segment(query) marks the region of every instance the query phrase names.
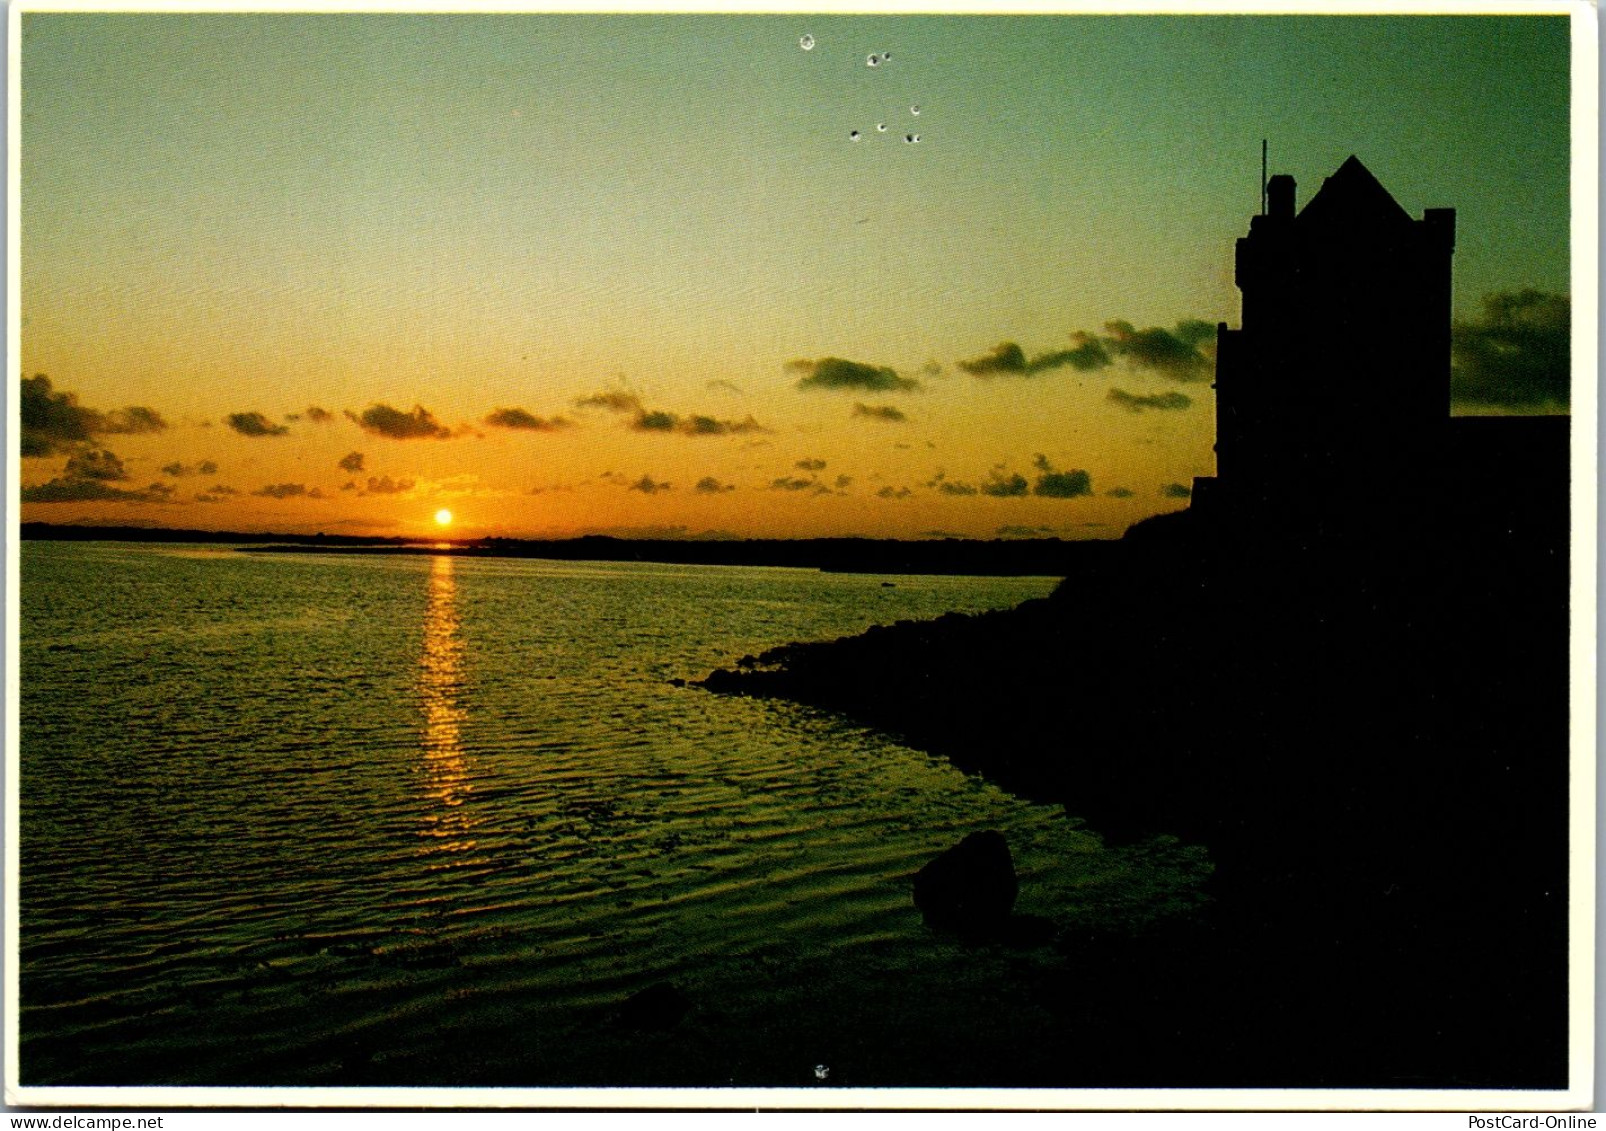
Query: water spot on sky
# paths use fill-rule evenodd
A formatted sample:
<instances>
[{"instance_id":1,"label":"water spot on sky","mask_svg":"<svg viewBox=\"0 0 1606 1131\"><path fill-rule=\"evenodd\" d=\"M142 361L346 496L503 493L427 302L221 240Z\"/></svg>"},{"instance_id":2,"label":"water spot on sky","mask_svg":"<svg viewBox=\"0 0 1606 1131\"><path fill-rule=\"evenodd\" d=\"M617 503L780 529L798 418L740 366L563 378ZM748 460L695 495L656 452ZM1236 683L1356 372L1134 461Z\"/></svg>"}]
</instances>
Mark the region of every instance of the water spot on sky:
<instances>
[{"instance_id":1,"label":"water spot on sky","mask_svg":"<svg viewBox=\"0 0 1606 1131\"><path fill-rule=\"evenodd\" d=\"M881 62L881 55L872 52L867 58L866 62L868 67L874 68L879 66Z\"/></svg>"},{"instance_id":2,"label":"water spot on sky","mask_svg":"<svg viewBox=\"0 0 1606 1131\"><path fill-rule=\"evenodd\" d=\"M915 116L919 116L921 112L921 107L918 105L911 105L910 110L911 114Z\"/></svg>"},{"instance_id":3,"label":"water spot on sky","mask_svg":"<svg viewBox=\"0 0 1606 1131\"><path fill-rule=\"evenodd\" d=\"M799 44L800 48L805 51L811 51L815 46L815 39L812 34L805 33L800 39Z\"/></svg>"},{"instance_id":4,"label":"water spot on sky","mask_svg":"<svg viewBox=\"0 0 1606 1131\"><path fill-rule=\"evenodd\" d=\"M921 139L919 134L912 133L906 135L904 139L906 143L912 144L919 143Z\"/></svg>"},{"instance_id":5,"label":"water spot on sky","mask_svg":"<svg viewBox=\"0 0 1606 1131\"><path fill-rule=\"evenodd\" d=\"M852 130L849 135L851 141L856 142L860 140L861 136L860 132L857 130Z\"/></svg>"},{"instance_id":6,"label":"water spot on sky","mask_svg":"<svg viewBox=\"0 0 1606 1131\"><path fill-rule=\"evenodd\" d=\"M886 132L887 128L885 123L878 123L876 128L878 132Z\"/></svg>"}]
</instances>

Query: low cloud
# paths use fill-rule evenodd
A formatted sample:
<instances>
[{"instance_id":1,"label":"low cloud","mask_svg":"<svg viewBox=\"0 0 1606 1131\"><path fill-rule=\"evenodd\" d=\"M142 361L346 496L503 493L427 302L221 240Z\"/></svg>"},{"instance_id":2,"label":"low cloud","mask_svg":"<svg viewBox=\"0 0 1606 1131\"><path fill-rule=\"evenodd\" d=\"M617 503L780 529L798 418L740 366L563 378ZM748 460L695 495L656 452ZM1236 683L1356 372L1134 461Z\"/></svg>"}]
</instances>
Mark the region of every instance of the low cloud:
<instances>
[{"instance_id":1,"label":"low cloud","mask_svg":"<svg viewBox=\"0 0 1606 1131\"><path fill-rule=\"evenodd\" d=\"M209 459L192 466L177 462L171 463L160 468L162 473L174 478L196 475L215 475L218 471L218 465Z\"/></svg>"},{"instance_id":2,"label":"low cloud","mask_svg":"<svg viewBox=\"0 0 1606 1131\"><path fill-rule=\"evenodd\" d=\"M1000 342L989 354L957 362L958 367L974 376L987 377L1001 374L1028 376L1068 366L1084 372L1108 366L1112 359L1106 347L1097 339L1081 331L1071 336L1075 344L1072 348L1048 352L1028 359L1020 344L1010 341Z\"/></svg>"},{"instance_id":3,"label":"low cloud","mask_svg":"<svg viewBox=\"0 0 1606 1131\"><path fill-rule=\"evenodd\" d=\"M165 503L171 501L177 489L167 484L153 483L142 489L131 489L112 485L132 480L122 460L111 451L82 444L72 451L62 474L43 484L21 487L21 501L28 503L87 502Z\"/></svg>"},{"instance_id":4,"label":"low cloud","mask_svg":"<svg viewBox=\"0 0 1606 1131\"><path fill-rule=\"evenodd\" d=\"M636 394L622 390L609 390L577 399L575 405L582 408L601 408L614 413L631 415L630 429L642 432L671 433L693 436L712 436L770 432L750 415L741 421L722 420L703 414L681 415L667 411L647 409Z\"/></svg>"},{"instance_id":5,"label":"low cloud","mask_svg":"<svg viewBox=\"0 0 1606 1131\"><path fill-rule=\"evenodd\" d=\"M411 412L403 412L387 404L377 403L370 406L359 415L347 412L347 417L372 434L391 439L447 439L453 434L421 405L415 405Z\"/></svg>"},{"instance_id":6,"label":"low cloud","mask_svg":"<svg viewBox=\"0 0 1606 1131\"><path fill-rule=\"evenodd\" d=\"M393 480L389 475L377 477L370 476L367 480L366 486L363 493L369 495L390 495L407 493L413 490L416 484L414 480L408 479Z\"/></svg>"},{"instance_id":7,"label":"low cloud","mask_svg":"<svg viewBox=\"0 0 1606 1131\"><path fill-rule=\"evenodd\" d=\"M996 536L1007 538L1036 538L1054 534L1054 528L1045 526L1004 525L997 528Z\"/></svg>"},{"instance_id":8,"label":"low cloud","mask_svg":"<svg viewBox=\"0 0 1606 1131\"><path fill-rule=\"evenodd\" d=\"M800 389L857 389L876 392L907 391L920 388L918 380L901 376L895 369L833 357L827 357L818 360L799 359L788 362L785 368L803 373L796 386Z\"/></svg>"},{"instance_id":9,"label":"low cloud","mask_svg":"<svg viewBox=\"0 0 1606 1131\"><path fill-rule=\"evenodd\" d=\"M131 477L121 459L108 450L81 445L73 450L61 475L41 485L25 486L21 489L21 501L38 503L105 501L130 502L164 502L169 500L175 491L171 486L154 483L144 490L131 490L111 485L128 481Z\"/></svg>"},{"instance_id":10,"label":"low cloud","mask_svg":"<svg viewBox=\"0 0 1606 1131\"><path fill-rule=\"evenodd\" d=\"M1129 498L1134 497L1135 492L1125 487L1118 486L1103 493L1108 497L1117 498Z\"/></svg>"},{"instance_id":11,"label":"low cloud","mask_svg":"<svg viewBox=\"0 0 1606 1131\"><path fill-rule=\"evenodd\" d=\"M701 478L694 486L694 492L705 494L718 494L736 490L733 485L722 484L718 479L710 476Z\"/></svg>"},{"instance_id":12,"label":"low cloud","mask_svg":"<svg viewBox=\"0 0 1606 1131\"><path fill-rule=\"evenodd\" d=\"M1190 488L1180 483L1170 483L1161 487L1159 492L1162 497L1183 499L1191 497L1192 492Z\"/></svg>"},{"instance_id":13,"label":"low cloud","mask_svg":"<svg viewBox=\"0 0 1606 1131\"><path fill-rule=\"evenodd\" d=\"M1034 456L1033 465L1040 473L1031 491L1036 496L1054 498L1073 498L1092 494L1090 474L1086 470L1057 471L1043 454Z\"/></svg>"},{"instance_id":14,"label":"low cloud","mask_svg":"<svg viewBox=\"0 0 1606 1131\"><path fill-rule=\"evenodd\" d=\"M827 465L826 461L818 459L804 459L799 461L794 465L797 469L812 472L816 472L825 469Z\"/></svg>"},{"instance_id":15,"label":"low cloud","mask_svg":"<svg viewBox=\"0 0 1606 1131\"><path fill-rule=\"evenodd\" d=\"M1015 342L1007 341L999 344L987 355L957 362L958 367L974 376L987 376L999 373L1016 374L1024 374L1027 370L1027 360L1021 347Z\"/></svg>"},{"instance_id":16,"label":"low cloud","mask_svg":"<svg viewBox=\"0 0 1606 1131\"><path fill-rule=\"evenodd\" d=\"M1570 297L1530 289L1486 295L1481 318L1468 322L1455 322L1452 327L1452 400L1466 404L1503 406L1516 409L1566 410L1570 402Z\"/></svg>"},{"instance_id":17,"label":"low cloud","mask_svg":"<svg viewBox=\"0 0 1606 1131\"><path fill-rule=\"evenodd\" d=\"M900 487L896 488L889 486L881 487L877 492L877 496L884 499L901 499L908 498L912 493L911 489L907 487Z\"/></svg>"},{"instance_id":18,"label":"low cloud","mask_svg":"<svg viewBox=\"0 0 1606 1131\"><path fill-rule=\"evenodd\" d=\"M1112 360L1106 344L1099 339L1083 331L1072 334L1073 348L1048 352L1033 358L1028 367L1028 372L1033 374L1067 366L1084 373L1109 366Z\"/></svg>"},{"instance_id":19,"label":"low cloud","mask_svg":"<svg viewBox=\"0 0 1606 1131\"><path fill-rule=\"evenodd\" d=\"M649 474L643 474L638 480L630 484L628 489L650 495L672 489L672 483L655 481Z\"/></svg>"},{"instance_id":20,"label":"low cloud","mask_svg":"<svg viewBox=\"0 0 1606 1131\"><path fill-rule=\"evenodd\" d=\"M791 477L782 477L773 480L770 486L770 490L797 491L805 490L820 486L819 482L813 478Z\"/></svg>"},{"instance_id":21,"label":"low cloud","mask_svg":"<svg viewBox=\"0 0 1606 1131\"><path fill-rule=\"evenodd\" d=\"M723 420L700 414L682 417L666 412L649 414L668 421L668 430L680 434L694 436L712 436L770 431L750 415L741 421ZM638 430L665 430L658 428L647 429L639 419L633 426Z\"/></svg>"},{"instance_id":22,"label":"low cloud","mask_svg":"<svg viewBox=\"0 0 1606 1131\"><path fill-rule=\"evenodd\" d=\"M318 406L314 405L308 407L302 415L311 423L326 423L334 419L333 413Z\"/></svg>"},{"instance_id":23,"label":"low cloud","mask_svg":"<svg viewBox=\"0 0 1606 1131\"><path fill-rule=\"evenodd\" d=\"M1033 487L1033 495L1055 498L1073 498L1092 494L1090 474L1083 469L1061 472L1050 472L1040 475Z\"/></svg>"},{"instance_id":24,"label":"low cloud","mask_svg":"<svg viewBox=\"0 0 1606 1131\"><path fill-rule=\"evenodd\" d=\"M354 451L338 460L338 468L351 473L359 473L365 470L365 458L363 453Z\"/></svg>"},{"instance_id":25,"label":"low cloud","mask_svg":"<svg viewBox=\"0 0 1606 1131\"><path fill-rule=\"evenodd\" d=\"M131 478L120 458L108 450L83 447L73 452L66 463L65 476L68 480L107 482L127 481Z\"/></svg>"},{"instance_id":26,"label":"low cloud","mask_svg":"<svg viewBox=\"0 0 1606 1131\"><path fill-rule=\"evenodd\" d=\"M960 482L943 480L935 483L935 488L939 493L950 496L973 496L978 494L978 488L972 485Z\"/></svg>"},{"instance_id":27,"label":"low cloud","mask_svg":"<svg viewBox=\"0 0 1606 1131\"><path fill-rule=\"evenodd\" d=\"M20 454L24 457L40 457L71 449L75 445L87 442L97 435L150 433L164 430L168 425L154 409L137 406L106 412L80 405L75 393L54 390L51 379L42 374L20 381Z\"/></svg>"},{"instance_id":28,"label":"low cloud","mask_svg":"<svg viewBox=\"0 0 1606 1131\"><path fill-rule=\"evenodd\" d=\"M281 483L266 485L251 492L251 496L278 499L283 499L307 496L310 492L306 485L298 483Z\"/></svg>"},{"instance_id":29,"label":"low cloud","mask_svg":"<svg viewBox=\"0 0 1606 1131\"><path fill-rule=\"evenodd\" d=\"M744 392L741 388L729 380L720 378L709 380L706 384L707 389L726 391L740 395Z\"/></svg>"},{"instance_id":30,"label":"low cloud","mask_svg":"<svg viewBox=\"0 0 1606 1131\"><path fill-rule=\"evenodd\" d=\"M990 475L989 481L980 485L981 494L993 497L1023 497L1028 494L1030 487L1029 483L1022 475L1015 473L1007 477L995 470Z\"/></svg>"},{"instance_id":31,"label":"low cloud","mask_svg":"<svg viewBox=\"0 0 1606 1131\"><path fill-rule=\"evenodd\" d=\"M253 411L228 414L226 421L229 427L239 434L249 437L269 437L286 435L289 431L288 427L273 422L262 413Z\"/></svg>"},{"instance_id":32,"label":"low cloud","mask_svg":"<svg viewBox=\"0 0 1606 1131\"><path fill-rule=\"evenodd\" d=\"M105 414L98 432L102 434L134 434L158 432L166 428L167 424L156 411L146 407L132 406Z\"/></svg>"},{"instance_id":33,"label":"low cloud","mask_svg":"<svg viewBox=\"0 0 1606 1131\"><path fill-rule=\"evenodd\" d=\"M868 405L861 403L855 403L851 416L855 418L864 418L888 422L903 422L907 420L906 414L892 405Z\"/></svg>"},{"instance_id":34,"label":"low cloud","mask_svg":"<svg viewBox=\"0 0 1606 1131\"><path fill-rule=\"evenodd\" d=\"M548 432L557 431L571 426L571 422L561 416L548 419L534 415L521 408L498 408L483 419L487 426L513 430Z\"/></svg>"},{"instance_id":35,"label":"low cloud","mask_svg":"<svg viewBox=\"0 0 1606 1131\"><path fill-rule=\"evenodd\" d=\"M161 503L170 502L176 489L169 485L154 482L141 491L114 487L103 481L95 480L77 480L58 476L43 485L25 486L21 489L21 502L28 503L96 502Z\"/></svg>"},{"instance_id":36,"label":"low cloud","mask_svg":"<svg viewBox=\"0 0 1606 1131\"><path fill-rule=\"evenodd\" d=\"M1193 403L1190 397L1174 390L1152 395L1134 395L1118 388L1110 388L1107 399L1134 413L1139 413L1147 409L1166 410L1181 410L1189 408Z\"/></svg>"},{"instance_id":37,"label":"low cloud","mask_svg":"<svg viewBox=\"0 0 1606 1131\"><path fill-rule=\"evenodd\" d=\"M1204 380L1212 370L1215 326L1199 320L1183 320L1171 331L1156 326L1140 331L1124 320L1106 323L1107 336L1103 339L1112 352L1140 368L1151 370L1180 381Z\"/></svg>"},{"instance_id":38,"label":"low cloud","mask_svg":"<svg viewBox=\"0 0 1606 1131\"><path fill-rule=\"evenodd\" d=\"M963 371L982 378L1001 375L1032 376L1066 366L1085 373L1110 367L1120 357L1136 368L1152 371L1180 381L1204 379L1213 365L1215 327L1199 320L1183 320L1172 330L1156 327L1139 330L1128 322L1119 320L1106 323L1102 336L1079 330L1071 335L1072 347L1046 352L1029 358L1018 342L1001 341L989 353L956 363Z\"/></svg>"}]
</instances>

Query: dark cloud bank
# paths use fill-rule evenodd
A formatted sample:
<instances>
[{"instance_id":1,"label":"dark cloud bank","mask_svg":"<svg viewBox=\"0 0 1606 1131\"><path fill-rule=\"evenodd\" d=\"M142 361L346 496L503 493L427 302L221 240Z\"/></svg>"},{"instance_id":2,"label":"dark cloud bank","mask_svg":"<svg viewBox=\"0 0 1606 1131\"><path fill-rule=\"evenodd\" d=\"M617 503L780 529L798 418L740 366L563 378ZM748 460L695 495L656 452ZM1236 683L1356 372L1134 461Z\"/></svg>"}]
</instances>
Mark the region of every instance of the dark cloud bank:
<instances>
[{"instance_id":1,"label":"dark cloud bank","mask_svg":"<svg viewBox=\"0 0 1606 1131\"><path fill-rule=\"evenodd\" d=\"M861 403L855 403L851 415L855 418L864 418L879 421L897 423L906 421L907 417L902 411L891 405L868 405Z\"/></svg>"},{"instance_id":2,"label":"dark cloud bank","mask_svg":"<svg viewBox=\"0 0 1606 1131\"><path fill-rule=\"evenodd\" d=\"M174 478L196 475L206 476L215 475L218 471L218 465L213 461L207 460L194 465L187 465L177 461L163 466L160 470L164 474Z\"/></svg>"},{"instance_id":3,"label":"dark cloud bank","mask_svg":"<svg viewBox=\"0 0 1606 1131\"><path fill-rule=\"evenodd\" d=\"M668 433L692 436L713 436L770 432L750 415L741 421L723 420L703 414L679 415L668 411L647 409L636 394L619 390L610 390L580 398L574 403L581 408L598 408L631 417L629 427L635 431L653 433Z\"/></svg>"},{"instance_id":4,"label":"dark cloud bank","mask_svg":"<svg viewBox=\"0 0 1606 1131\"><path fill-rule=\"evenodd\" d=\"M1137 414L1147 409L1166 410L1181 410L1190 407L1192 403L1191 399L1182 393L1173 390L1151 395L1135 395L1118 388L1110 388L1107 399Z\"/></svg>"},{"instance_id":5,"label":"dark cloud bank","mask_svg":"<svg viewBox=\"0 0 1606 1131\"><path fill-rule=\"evenodd\" d=\"M1041 453L1032 462L1038 474L1033 482L1020 473L1004 474L1002 468L993 468L987 480L978 486L948 479L941 473L925 485L947 496L970 496L979 494L995 498L1021 498L1031 495L1047 498L1071 499L1092 494L1091 476L1087 471L1079 469L1066 471L1056 470Z\"/></svg>"},{"instance_id":6,"label":"dark cloud bank","mask_svg":"<svg viewBox=\"0 0 1606 1131\"><path fill-rule=\"evenodd\" d=\"M270 498L279 500L302 497L321 500L325 497L318 487L309 488L301 483L281 483L266 485L251 492L251 496Z\"/></svg>"},{"instance_id":7,"label":"dark cloud bank","mask_svg":"<svg viewBox=\"0 0 1606 1131\"><path fill-rule=\"evenodd\" d=\"M957 362L959 368L977 377L1030 376L1066 367L1085 372L1105 369L1121 358L1134 366L1181 382L1207 379L1213 365L1213 346L1216 330L1210 323L1192 319L1180 321L1174 329L1155 327L1140 330L1124 320L1106 322L1102 336L1079 330L1071 335L1072 347L1028 357L1020 345L1012 341L1001 342L985 355ZM1173 404L1162 407L1186 407Z\"/></svg>"},{"instance_id":8,"label":"dark cloud bank","mask_svg":"<svg viewBox=\"0 0 1606 1131\"><path fill-rule=\"evenodd\" d=\"M803 373L795 386L800 389L821 389L832 390L851 389L875 392L908 391L919 389L920 385L916 379L901 376L894 368L852 361L835 357L816 359L796 359L785 364L788 370Z\"/></svg>"},{"instance_id":9,"label":"dark cloud bank","mask_svg":"<svg viewBox=\"0 0 1606 1131\"><path fill-rule=\"evenodd\" d=\"M287 426L274 423L261 412L251 411L228 414L225 419L228 426L238 434L248 437L273 437L286 435L290 431Z\"/></svg>"},{"instance_id":10,"label":"dark cloud bank","mask_svg":"<svg viewBox=\"0 0 1606 1131\"><path fill-rule=\"evenodd\" d=\"M106 412L81 405L75 393L54 390L50 377L41 374L21 381L20 412L22 457L40 457L67 451L100 435L151 433L167 429L166 421L153 409L137 406Z\"/></svg>"},{"instance_id":11,"label":"dark cloud bank","mask_svg":"<svg viewBox=\"0 0 1606 1131\"><path fill-rule=\"evenodd\" d=\"M415 405L411 412L403 412L387 404L377 403L370 406L360 414L346 413L347 417L371 434L392 439L448 439L453 433L421 405Z\"/></svg>"},{"instance_id":12,"label":"dark cloud bank","mask_svg":"<svg viewBox=\"0 0 1606 1131\"><path fill-rule=\"evenodd\" d=\"M1528 410L1565 410L1570 403L1570 297L1530 289L1486 295L1480 319L1452 324L1453 364L1451 388L1452 398L1460 403Z\"/></svg>"},{"instance_id":13,"label":"dark cloud bank","mask_svg":"<svg viewBox=\"0 0 1606 1131\"><path fill-rule=\"evenodd\" d=\"M70 455L63 473L44 484L23 487L20 493L21 501L30 503L83 502L130 502L163 503L170 501L175 493L175 487L160 483L153 483L142 489L130 489L113 485L130 481L132 477L119 457L111 451L81 444Z\"/></svg>"},{"instance_id":14,"label":"dark cloud bank","mask_svg":"<svg viewBox=\"0 0 1606 1131\"><path fill-rule=\"evenodd\" d=\"M413 490L416 481L409 479L393 480L388 475L379 477L369 477L362 493L368 495L383 495L402 494Z\"/></svg>"},{"instance_id":15,"label":"dark cloud bank","mask_svg":"<svg viewBox=\"0 0 1606 1131\"><path fill-rule=\"evenodd\" d=\"M512 430L548 432L561 430L571 426L571 422L561 416L548 419L536 416L521 408L511 407L497 409L483 419L488 426Z\"/></svg>"}]
</instances>

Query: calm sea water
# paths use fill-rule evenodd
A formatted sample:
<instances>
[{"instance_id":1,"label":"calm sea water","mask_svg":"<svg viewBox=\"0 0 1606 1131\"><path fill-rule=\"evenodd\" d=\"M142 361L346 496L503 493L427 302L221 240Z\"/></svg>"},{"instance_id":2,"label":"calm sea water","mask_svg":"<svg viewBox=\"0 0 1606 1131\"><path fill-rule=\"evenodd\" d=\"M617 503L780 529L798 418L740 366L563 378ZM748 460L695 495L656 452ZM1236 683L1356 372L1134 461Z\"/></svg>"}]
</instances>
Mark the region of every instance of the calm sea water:
<instances>
[{"instance_id":1,"label":"calm sea water","mask_svg":"<svg viewBox=\"0 0 1606 1131\"><path fill-rule=\"evenodd\" d=\"M909 876L933 855L976 828L1004 830L1023 878L1019 908L1072 931L1146 922L1193 905L1205 866L1198 852L1164 843L1109 849L1060 809L1025 803L922 753L822 712L671 686L774 644L854 633L874 623L1009 606L1050 591L1050 579L875 577L774 569L377 556L251 555L224 548L26 542L21 549L21 1072L23 1084L333 1085L865 1084L961 1082L978 1033L1049 1049L1058 1020L1032 1000L1033 970L1058 960L1052 948L972 947L925 929L910 900ZM672 981L693 1007L667 1032L621 1023L620 1003L658 981Z\"/></svg>"}]
</instances>

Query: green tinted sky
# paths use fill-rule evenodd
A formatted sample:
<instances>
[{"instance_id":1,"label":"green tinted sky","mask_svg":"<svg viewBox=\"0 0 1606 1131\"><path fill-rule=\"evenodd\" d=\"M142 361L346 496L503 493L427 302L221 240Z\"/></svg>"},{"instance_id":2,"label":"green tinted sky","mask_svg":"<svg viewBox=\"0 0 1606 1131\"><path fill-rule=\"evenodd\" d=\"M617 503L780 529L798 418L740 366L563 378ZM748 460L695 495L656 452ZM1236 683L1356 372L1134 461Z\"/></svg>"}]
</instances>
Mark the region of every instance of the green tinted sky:
<instances>
[{"instance_id":1,"label":"green tinted sky","mask_svg":"<svg viewBox=\"0 0 1606 1131\"><path fill-rule=\"evenodd\" d=\"M100 501L82 512L195 526L412 525L435 499L453 497L466 526L521 532L680 525L745 533L991 534L1004 525L1106 533L1174 503L1158 490L1211 470L1209 387L1139 370L978 380L954 365L1009 339L1038 354L1118 318L1142 327L1237 318L1231 247L1258 206L1260 139L1305 199L1354 152L1412 214L1441 205L1458 209L1457 306L1466 315L1492 290L1568 291L1568 26L1563 18L1370 17L109 15L30 13L23 16L23 365L100 410L147 404L170 422L163 433L109 438L142 485L167 461L213 460L240 497L227 505L173 502ZM829 356L894 368L925 386L916 393L799 391L787 361ZM576 400L625 387L648 409L763 424L766 433L652 434ZM938 490L1031 470L1039 453L1052 468L1090 471L1092 497L1010 499ZM377 403L425 407L447 426L481 433L439 442L378 438L338 415ZM278 420L314 404L334 410L334 422L251 439L223 427L226 414L251 410ZM513 434L476 423L510 405L575 422L563 432ZM380 498L332 466L351 450L414 489ZM1106 399L1112 385L1139 397L1182 391L1190 407L1132 412ZM250 490L277 481L321 487L328 500L252 500ZM896 406L904 422L851 414L855 403ZM786 477L811 477L831 492L773 487ZM44 481L60 466L30 460L24 479ZM28 516L64 518L75 504L55 503ZM627 490L642 475L671 490ZM735 491L691 490L708 477Z\"/></svg>"}]
</instances>

